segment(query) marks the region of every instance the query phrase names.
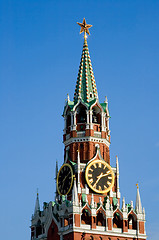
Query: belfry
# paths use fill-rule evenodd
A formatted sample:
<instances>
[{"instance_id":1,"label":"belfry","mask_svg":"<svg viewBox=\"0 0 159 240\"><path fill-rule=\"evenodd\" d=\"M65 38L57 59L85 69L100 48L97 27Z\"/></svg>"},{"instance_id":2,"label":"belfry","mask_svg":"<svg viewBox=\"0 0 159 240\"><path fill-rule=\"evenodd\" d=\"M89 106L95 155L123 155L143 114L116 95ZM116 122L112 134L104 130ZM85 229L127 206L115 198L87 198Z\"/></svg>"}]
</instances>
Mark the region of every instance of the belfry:
<instances>
[{"instance_id":1,"label":"belfry","mask_svg":"<svg viewBox=\"0 0 159 240\"><path fill-rule=\"evenodd\" d=\"M88 48L87 37L89 33L89 28L93 26L86 23L85 18L82 23L78 23L81 28L80 33L84 32L84 41L81 59L77 79L73 101L71 101L69 95L65 104L63 113L64 123L64 132L63 136L64 150L64 162L58 171L58 165L56 162L56 192L54 201L48 203L44 202L42 211L40 210L39 195L37 194L35 210L31 220L31 240L119 240L141 240L147 238L145 228L145 211L142 207L138 184L137 185L137 193L135 207L132 201L128 204L125 203L125 198L121 199L119 183L119 164L117 155L116 157L116 167L111 166L109 149L110 143L110 137L108 101L107 97L103 103L99 103L98 93Z\"/></svg>"}]
</instances>

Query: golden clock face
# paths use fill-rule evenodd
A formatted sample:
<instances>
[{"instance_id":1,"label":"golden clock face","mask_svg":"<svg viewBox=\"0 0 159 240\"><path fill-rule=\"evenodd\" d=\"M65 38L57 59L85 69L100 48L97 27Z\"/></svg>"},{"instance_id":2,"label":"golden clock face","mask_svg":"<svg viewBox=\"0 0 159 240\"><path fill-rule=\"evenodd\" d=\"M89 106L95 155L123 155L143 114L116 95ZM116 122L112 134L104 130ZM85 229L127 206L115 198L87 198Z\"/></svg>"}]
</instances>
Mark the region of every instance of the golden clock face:
<instances>
[{"instance_id":1,"label":"golden clock face","mask_svg":"<svg viewBox=\"0 0 159 240\"><path fill-rule=\"evenodd\" d=\"M102 160L95 160L91 162L90 162L86 168L85 175L86 180L88 185L94 192L103 194L109 191L113 187L114 183L114 174L109 164Z\"/></svg>"},{"instance_id":2,"label":"golden clock face","mask_svg":"<svg viewBox=\"0 0 159 240\"><path fill-rule=\"evenodd\" d=\"M67 195L70 191L72 187L73 181L73 172L72 167L68 164L67 163L63 165L62 166L59 171L57 177L57 189L59 194L62 195Z\"/></svg>"}]
</instances>

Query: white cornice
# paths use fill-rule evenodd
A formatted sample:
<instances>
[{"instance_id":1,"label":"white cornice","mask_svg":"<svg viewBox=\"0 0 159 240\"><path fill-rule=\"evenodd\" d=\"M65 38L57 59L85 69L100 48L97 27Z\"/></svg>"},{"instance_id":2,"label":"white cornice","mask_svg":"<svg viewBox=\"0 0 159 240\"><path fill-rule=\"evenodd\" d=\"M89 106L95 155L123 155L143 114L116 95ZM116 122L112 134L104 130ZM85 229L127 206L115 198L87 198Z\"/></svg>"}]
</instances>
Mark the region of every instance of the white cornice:
<instances>
[{"instance_id":1,"label":"white cornice","mask_svg":"<svg viewBox=\"0 0 159 240\"><path fill-rule=\"evenodd\" d=\"M75 138L73 137L69 139L64 142L65 146L66 146L74 142L93 142L102 143L107 144L105 145L109 147L110 146L110 142L107 140L102 138L98 138L89 136L84 136L86 137L82 137L78 138L80 137Z\"/></svg>"},{"instance_id":2,"label":"white cornice","mask_svg":"<svg viewBox=\"0 0 159 240\"><path fill-rule=\"evenodd\" d=\"M76 232L83 233L83 232L91 234L95 234L100 235L98 234L109 236L121 237L130 238L130 237L132 238L136 238L137 236L137 234L132 233L128 232L127 233L123 232L125 233L114 232L114 228L113 230L106 231L102 231L98 232L100 231L96 229L88 229L80 227L78 227L74 226L73 228L69 229L64 232L63 231L63 235L65 235L72 232ZM138 238L142 239L146 239L146 234L139 234L138 233ZM90 225L87 226L90 228Z\"/></svg>"}]
</instances>

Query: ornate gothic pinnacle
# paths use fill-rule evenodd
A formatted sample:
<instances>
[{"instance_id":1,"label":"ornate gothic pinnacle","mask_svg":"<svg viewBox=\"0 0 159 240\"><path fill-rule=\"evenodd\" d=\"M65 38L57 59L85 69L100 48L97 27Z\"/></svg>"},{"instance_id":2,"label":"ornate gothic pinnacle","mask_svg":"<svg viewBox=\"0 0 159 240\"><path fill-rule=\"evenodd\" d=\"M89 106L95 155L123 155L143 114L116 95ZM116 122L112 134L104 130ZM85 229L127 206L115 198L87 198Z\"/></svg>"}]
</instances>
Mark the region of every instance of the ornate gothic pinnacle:
<instances>
[{"instance_id":1,"label":"ornate gothic pinnacle","mask_svg":"<svg viewBox=\"0 0 159 240\"><path fill-rule=\"evenodd\" d=\"M139 187L137 183L137 189L136 202L135 210L137 214L143 213L142 212L142 207L140 195L139 191Z\"/></svg>"}]
</instances>

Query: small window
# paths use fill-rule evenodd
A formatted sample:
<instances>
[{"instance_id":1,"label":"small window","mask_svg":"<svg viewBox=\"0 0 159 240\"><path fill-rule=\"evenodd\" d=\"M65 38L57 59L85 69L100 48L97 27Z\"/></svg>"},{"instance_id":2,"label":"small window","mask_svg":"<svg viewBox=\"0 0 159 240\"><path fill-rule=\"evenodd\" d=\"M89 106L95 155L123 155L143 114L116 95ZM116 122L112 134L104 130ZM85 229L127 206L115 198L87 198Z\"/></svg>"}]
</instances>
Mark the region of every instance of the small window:
<instances>
[{"instance_id":1,"label":"small window","mask_svg":"<svg viewBox=\"0 0 159 240\"><path fill-rule=\"evenodd\" d=\"M83 143L81 143L80 146L81 149L85 148L83 147Z\"/></svg>"},{"instance_id":2,"label":"small window","mask_svg":"<svg viewBox=\"0 0 159 240\"><path fill-rule=\"evenodd\" d=\"M93 96L92 92L90 92L90 98L94 97Z\"/></svg>"}]
</instances>

